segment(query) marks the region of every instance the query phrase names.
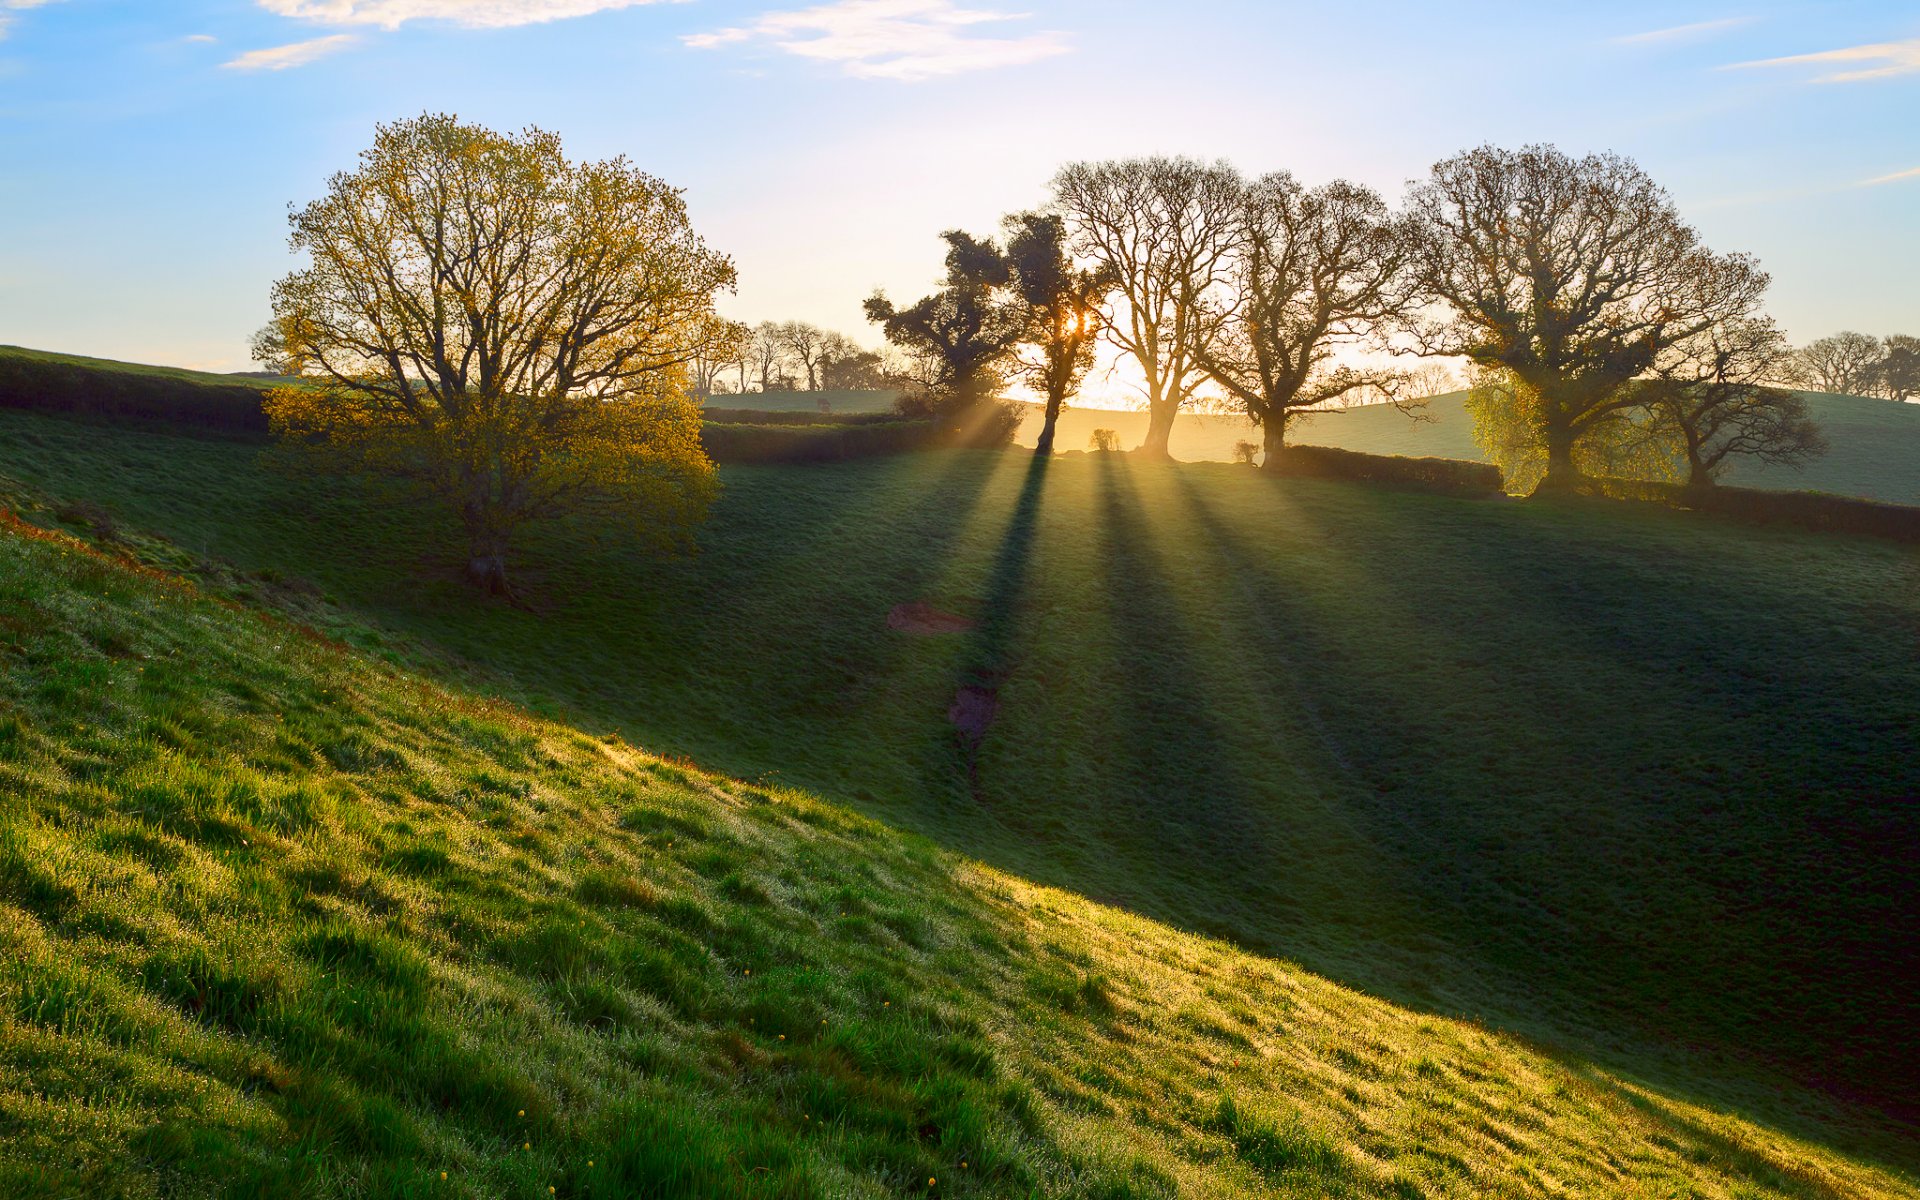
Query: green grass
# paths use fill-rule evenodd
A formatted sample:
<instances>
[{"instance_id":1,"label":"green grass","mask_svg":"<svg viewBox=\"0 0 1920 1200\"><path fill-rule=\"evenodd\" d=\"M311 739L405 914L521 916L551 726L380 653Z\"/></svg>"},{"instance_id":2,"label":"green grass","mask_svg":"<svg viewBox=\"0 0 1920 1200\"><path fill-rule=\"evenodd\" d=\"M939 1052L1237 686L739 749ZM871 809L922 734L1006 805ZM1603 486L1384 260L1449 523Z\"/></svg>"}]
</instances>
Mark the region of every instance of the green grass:
<instances>
[{"instance_id":1,"label":"green grass","mask_svg":"<svg viewBox=\"0 0 1920 1200\"><path fill-rule=\"evenodd\" d=\"M1798 469L1741 460L1732 467L1724 481L1737 486L1829 492L1907 504L1920 504L1920 404L1903 405L1879 399L1809 393L1806 401L1831 446L1827 454ZM1289 435L1301 442L1379 454L1484 460L1473 439L1471 419L1464 410L1464 392L1435 397L1419 423L1388 406L1372 406L1311 418ZM1232 461L1235 441L1261 439L1241 417L1183 415L1171 443L1175 457L1190 461ZM1092 428L1119 430L1123 448L1137 445L1145 429L1145 413L1071 409L1062 421L1059 444L1063 451L1085 450ZM1024 444L1032 445L1040 425L1036 414L1021 431Z\"/></svg>"},{"instance_id":2,"label":"green grass","mask_svg":"<svg viewBox=\"0 0 1920 1200\"><path fill-rule=\"evenodd\" d=\"M729 780L399 672L290 623L57 536L12 523L0 532L0 1193L11 1196L778 1197L1551 1196L1569 1194L1810 1198L1920 1195L1910 1182L1808 1142L1476 1024L1413 1012L1276 961L1016 879L789 788Z\"/></svg>"},{"instance_id":3,"label":"green grass","mask_svg":"<svg viewBox=\"0 0 1920 1200\"><path fill-rule=\"evenodd\" d=\"M160 378L218 388L245 386L256 388L275 382L270 378L246 375L223 374L59 353L0 344L0 360L12 359L26 362L82 369L116 375L130 375Z\"/></svg>"}]
</instances>

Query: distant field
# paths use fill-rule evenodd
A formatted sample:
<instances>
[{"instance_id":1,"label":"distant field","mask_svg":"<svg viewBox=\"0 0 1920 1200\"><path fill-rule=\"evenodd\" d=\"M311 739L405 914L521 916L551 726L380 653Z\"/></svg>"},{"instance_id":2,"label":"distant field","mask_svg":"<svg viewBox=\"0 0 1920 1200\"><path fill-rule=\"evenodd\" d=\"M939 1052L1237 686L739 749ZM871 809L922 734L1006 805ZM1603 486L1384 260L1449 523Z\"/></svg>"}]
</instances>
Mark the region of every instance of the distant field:
<instances>
[{"instance_id":1,"label":"distant field","mask_svg":"<svg viewBox=\"0 0 1920 1200\"><path fill-rule=\"evenodd\" d=\"M1726 483L1753 487L1823 491L1909 504L1920 503L1920 405L1847 396L1810 394L1806 397L1831 446L1829 453L1799 470L1742 461L1726 475ZM1298 429L1300 442L1382 454L1481 459L1464 406L1464 392L1435 397L1419 423L1390 407L1373 406L1314 417ZM1190 415L1180 417L1170 446L1175 457L1187 461L1231 461L1236 441L1260 441L1257 432L1242 417ZM1075 409L1063 414L1058 444L1062 451L1086 449L1094 428L1117 430L1124 449L1137 445L1146 431L1145 412ZM1037 409L1028 416L1020 435L1024 445L1034 445L1041 422Z\"/></svg>"},{"instance_id":2,"label":"distant field","mask_svg":"<svg viewBox=\"0 0 1920 1200\"><path fill-rule=\"evenodd\" d=\"M486 603L459 583L460 555L442 516L329 480L289 478L262 467L258 449L0 412L0 473L170 538L179 562L207 555L235 565L226 587L283 602L354 643L470 678L570 720L743 778L805 787L1008 870L1255 948L1430 1012L1471 1015L1778 1123L1896 1153L1920 1108L1911 1074L1920 1012L1900 965L1920 955L1913 936L1920 795L1920 590L1914 551L1878 542L1751 529L1650 507L1438 498L1205 465L1157 469L1122 456L1063 459L1037 474L1021 454L928 453L826 468L733 468L697 558L661 564L590 528L556 529L529 541L519 563L534 613ZM946 717L959 686L994 688L1000 715L970 771ZM975 634L915 639L888 629L889 609L915 600L979 620Z\"/></svg>"}]
</instances>

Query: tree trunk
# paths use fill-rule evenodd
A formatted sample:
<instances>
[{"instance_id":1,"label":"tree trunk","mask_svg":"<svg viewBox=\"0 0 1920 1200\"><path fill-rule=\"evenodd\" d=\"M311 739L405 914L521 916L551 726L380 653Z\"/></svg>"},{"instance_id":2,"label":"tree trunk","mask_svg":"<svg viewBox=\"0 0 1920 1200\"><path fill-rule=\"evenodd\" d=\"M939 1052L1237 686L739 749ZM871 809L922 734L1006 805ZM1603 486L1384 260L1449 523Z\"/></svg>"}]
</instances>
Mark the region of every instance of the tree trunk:
<instances>
[{"instance_id":1,"label":"tree trunk","mask_svg":"<svg viewBox=\"0 0 1920 1200\"><path fill-rule=\"evenodd\" d=\"M1050 393L1046 403L1043 425L1036 444L1035 453L1037 457L1046 458L1054 453L1057 423L1064 401L1064 395Z\"/></svg>"},{"instance_id":2,"label":"tree trunk","mask_svg":"<svg viewBox=\"0 0 1920 1200\"><path fill-rule=\"evenodd\" d=\"M1286 447L1286 420L1283 414L1274 414L1269 416L1262 422L1263 452L1263 469L1278 470L1282 468Z\"/></svg>"},{"instance_id":3,"label":"tree trunk","mask_svg":"<svg viewBox=\"0 0 1920 1200\"><path fill-rule=\"evenodd\" d=\"M467 567L467 576L470 583L484 590L490 595L508 597L512 595L507 575L504 555L496 551L490 552L476 548L470 556Z\"/></svg>"},{"instance_id":4,"label":"tree trunk","mask_svg":"<svg viewBox=\"0 0 1920 1200\"><path fill-rule=\"evenodd\" d=\"M1142 456L1163 459L1170 458L1170 439L1179 407L1177 400L1160 399L1150 402L1148 431L1137 452Z\"/></svg>"},{"instance_id":5,"label":"tree trunk","mask_svg":"<svg viewBox=\"0 0 1920 1200\"><path fill-rule=\"evenodd\" d=\"M1546 473L1538 486L1539 491L1570 491L1577 487L1582 480L1582 476L1573 459L1573 445L1575 438L1572 430L1549 427L1545 431L1548 453L1548 464Z\"/></svg>"},{"instance_id":6,"label":"tree trunk","mask_svg":"<svg viewBox=\"0 0 1920 1200\"><path fill-rule=\"evenodd\" d=\"M1715 485L1711 467L1701 460L1698 454L1689 454L1689 472L1688 487L1694 489L1709 488Z\"/></svg>"}]
</instances>

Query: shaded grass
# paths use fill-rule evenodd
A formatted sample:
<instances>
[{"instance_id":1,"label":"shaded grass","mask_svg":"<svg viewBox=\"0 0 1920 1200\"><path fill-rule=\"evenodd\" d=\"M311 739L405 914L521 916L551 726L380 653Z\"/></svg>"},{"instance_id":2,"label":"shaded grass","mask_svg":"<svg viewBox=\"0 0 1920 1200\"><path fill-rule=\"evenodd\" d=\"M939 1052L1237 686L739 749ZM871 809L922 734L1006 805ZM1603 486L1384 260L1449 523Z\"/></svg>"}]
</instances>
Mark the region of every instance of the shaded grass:
<instances>
[{"instance_id":1,"label":"shaded grass","mask_svg":"<svg viewBox=\"0 0 1920 1200\"><path fill-rule=\"evenodd\" d=\"M1575 1192L1812 1197L1917 1194L1889 1174L1466 1023L1424 1017L1276 962L1004 875L791 789L721 779L469 694L438 688L158 574L142 574L58 537L15 526L0 532L0 611L31 614L0 646L0 977L0 1194L612 1197L1547 1195Z\"/></svg>"},{"instance_id":2,"label":"shaded grass","mask_svg":"<svg viewBox=\"0 0 1920 1200\"><path fill-rule=\"evenodd\" d=\"M954 453L831 469L734 469L700 557L664 565L564 528L527 546L537 615L487 605L467 593L433 514L380 506L345 482L288 479L259 469L247 448L116 433L1 413L0 469L171 540L122 542L157 562L221 559L202 574L230 594L247 589L344 639L748 780L824 793L1001 867L1264 951L1432 1012L1477 1016L1720 1105L1911 1162L1916 1007L1900 966L1914 959L1919 775L1909 732L1920 725L1920 569L1910 548L1701 523L1686 514L1436 498L1214 467L1158 470L1111 458L1057 461L1039 483L1023 457ZM911 640L886 630L888 608L918 598L982 619L977 635ZM945 722L957 686L990 674L1001 706L992 732L970 753ZM262 762L383 770L346 739L332 749L263 749ZM727 854L700 873L730 903L779 894ZM855 912L855 928L905 941L918 923ZM158 738L202 737L185 711ZM466 783L488 803L513 803L483 783Z\"/></svg>"}]
</instances>

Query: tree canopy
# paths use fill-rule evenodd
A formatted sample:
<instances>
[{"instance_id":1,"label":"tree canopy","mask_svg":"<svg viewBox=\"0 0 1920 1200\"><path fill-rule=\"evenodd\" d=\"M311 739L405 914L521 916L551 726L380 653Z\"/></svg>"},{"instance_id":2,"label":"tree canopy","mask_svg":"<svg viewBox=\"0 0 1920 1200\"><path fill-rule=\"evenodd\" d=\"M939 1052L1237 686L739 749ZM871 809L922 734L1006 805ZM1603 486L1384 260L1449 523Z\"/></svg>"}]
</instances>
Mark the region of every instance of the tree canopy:
<instances>
[{"instance_id":1,"label":"tree canopy","mask_svg":"<svg viewBox=\"0 0 1920 1200\"><path fill-rule=\"evenodd\" d=\"M1721 323L1756 315L1768 278L1747 256L1713 254L1679 216L1667 194L1629 159L1611 154L1572 158L1549 145L1512 150L1484 147L1442 161L1409 195L1410 213L1419 231L1413 271L1435 313L1412 328L1425 353L1459 357L1507 375L1516 389L1521 418L1535 428L1547 454L1545 486L1571 486L1580 475L1572 450L1582 435L1613 414L1639 403L1634 382L1653 370L1662 351Z\"/></svg>"},{"instance_id":2,"label":"tree canopy","mask_svg":"<svg viewBox=\"0 0 1920 1200\"><path fill-rule=\"evenodd\" d=\"M269 400L269 416L279 434L362 465L401 472L426 484L456 510L468 538L471 578L494 591L507 591L506 555L512 531L527 520L592 509L615 515L640 535L668 546L684 541L716 492L712 469L700 443L699 409L686 395L690 365L737 340L739 329L714 313L715 295L734 286L735 267L693 232L681 193L623 160L568 161L556 136L537 129L507 136L442 115L382 125L356 169L334 175L324 196L291 214L291 247L311 260L272 289L273 321L261 338L262 352L310 386L282 389Z\"/></svg>"}]
</instances>

